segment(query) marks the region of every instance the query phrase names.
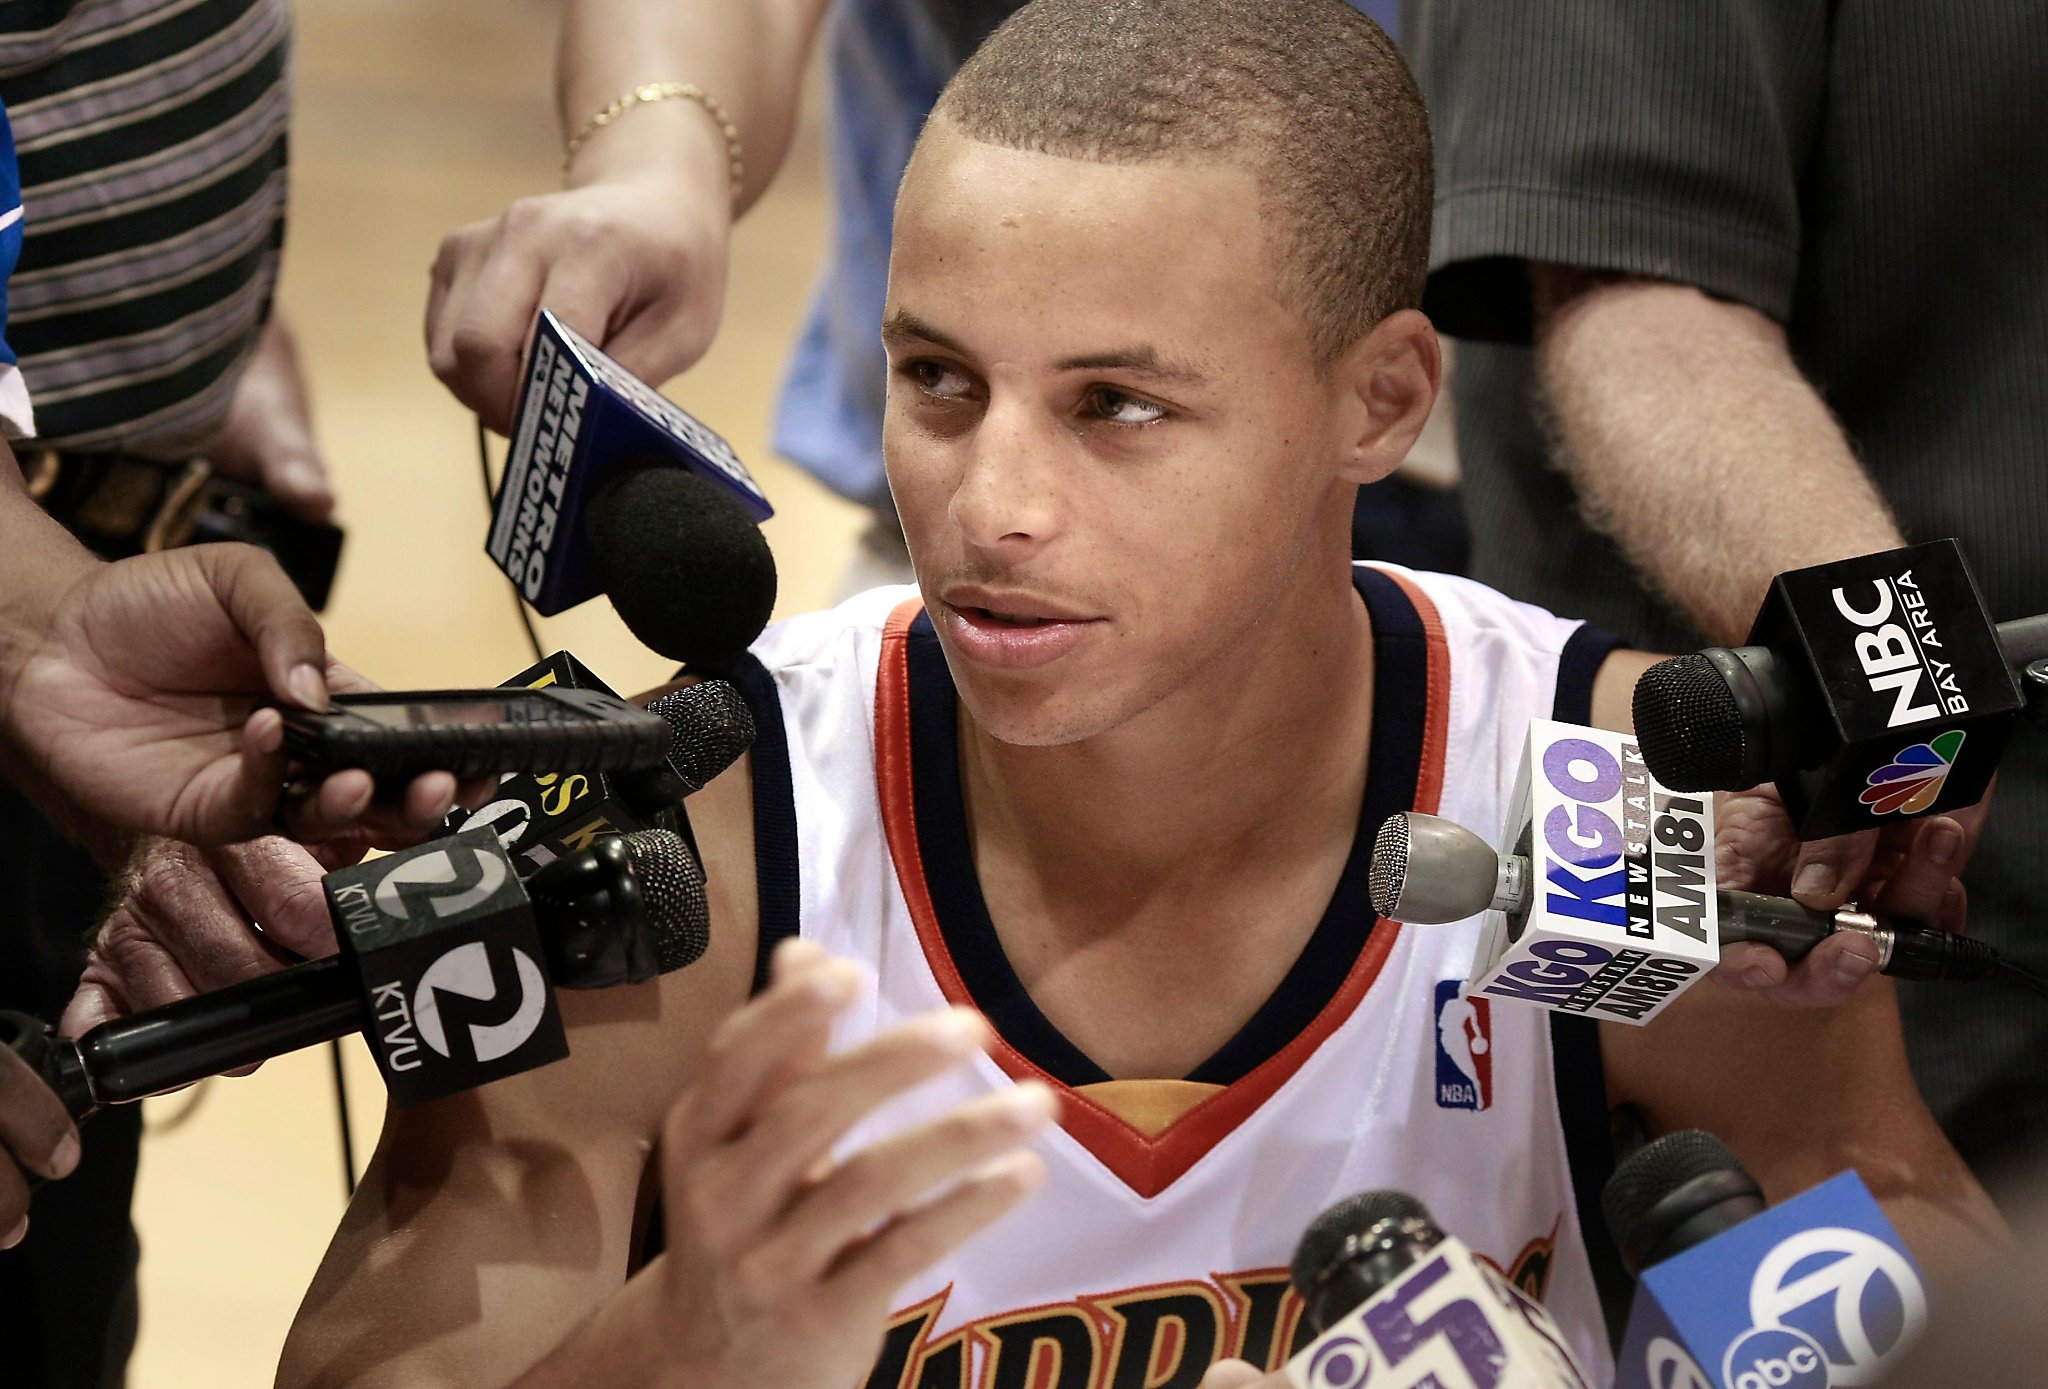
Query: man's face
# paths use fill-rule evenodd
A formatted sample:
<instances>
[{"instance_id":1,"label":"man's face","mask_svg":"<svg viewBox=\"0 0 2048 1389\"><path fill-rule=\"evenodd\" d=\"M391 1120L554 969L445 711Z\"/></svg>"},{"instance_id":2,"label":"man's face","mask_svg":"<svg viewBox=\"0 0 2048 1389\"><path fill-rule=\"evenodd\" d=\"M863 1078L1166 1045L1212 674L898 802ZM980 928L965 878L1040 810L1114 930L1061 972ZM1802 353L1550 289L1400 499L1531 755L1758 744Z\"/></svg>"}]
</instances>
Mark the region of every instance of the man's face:
<instances>
[{"instance_id":1,"label":"man's face","mask_svg":"<svg viewBox=\"0 0 2048 1389\"><path fill-rule=\"evenodd\" d=\"M1200 677L1230 679L1230 653L1312 565L1329 565L1332 508L1348 510L1349 490L1335 483L1347 414L1340 379L1319 380L1303 321L1276 297L1276 274L1253 175L1226 163L1107 165L972 142L941 120L927 132L899 195L884 336L891 365L884 434L889 477L921 587L962 697L979 725L1006 743L1073 743L1126 723Z\"/></svg>"}]
</instances>

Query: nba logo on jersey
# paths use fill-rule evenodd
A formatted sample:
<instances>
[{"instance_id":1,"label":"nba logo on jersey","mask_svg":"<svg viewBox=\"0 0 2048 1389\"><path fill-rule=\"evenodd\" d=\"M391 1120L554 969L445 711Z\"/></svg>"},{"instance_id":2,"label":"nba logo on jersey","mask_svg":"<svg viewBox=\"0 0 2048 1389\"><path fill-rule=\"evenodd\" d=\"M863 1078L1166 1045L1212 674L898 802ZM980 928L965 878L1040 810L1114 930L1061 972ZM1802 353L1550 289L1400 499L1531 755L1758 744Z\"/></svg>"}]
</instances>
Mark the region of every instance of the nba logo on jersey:
<instances>
[{"instance_id":1,"label":"nba logo on jersey","mask_svg":"<svg viewBox=\"0 0 2048 1389\"><path fill-rule=\"evenodd\" d=\"M1447 979L1436 983L1433 1015L1436 1031L1436 1104L1441 1108L1481 1111L1490 1107L1492 1100L1492 1048L1490 1003L1487 999L1462 997L1463 980Z\"/></svg>"}]
</instances>

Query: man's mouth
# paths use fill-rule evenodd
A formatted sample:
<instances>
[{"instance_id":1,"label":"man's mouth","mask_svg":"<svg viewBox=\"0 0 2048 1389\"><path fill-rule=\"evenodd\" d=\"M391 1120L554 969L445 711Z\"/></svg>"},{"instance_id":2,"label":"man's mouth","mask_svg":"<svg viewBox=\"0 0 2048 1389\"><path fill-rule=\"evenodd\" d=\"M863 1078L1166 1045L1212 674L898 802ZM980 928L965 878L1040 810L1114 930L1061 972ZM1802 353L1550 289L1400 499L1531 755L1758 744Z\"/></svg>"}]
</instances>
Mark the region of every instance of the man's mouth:
<instances>
[{"instance_id":1,"label":"man's mouth","mask_svg":"<svg viewBox=\"0 0 2048 1389\"><path fill-rule=\"evenodd\" d=\"M964 611L989 621L1017 627L1035 627L1044 625L1057 619L1029 615L1005 612L983 607L966 607Z\"/></svg>"}]
</instances>

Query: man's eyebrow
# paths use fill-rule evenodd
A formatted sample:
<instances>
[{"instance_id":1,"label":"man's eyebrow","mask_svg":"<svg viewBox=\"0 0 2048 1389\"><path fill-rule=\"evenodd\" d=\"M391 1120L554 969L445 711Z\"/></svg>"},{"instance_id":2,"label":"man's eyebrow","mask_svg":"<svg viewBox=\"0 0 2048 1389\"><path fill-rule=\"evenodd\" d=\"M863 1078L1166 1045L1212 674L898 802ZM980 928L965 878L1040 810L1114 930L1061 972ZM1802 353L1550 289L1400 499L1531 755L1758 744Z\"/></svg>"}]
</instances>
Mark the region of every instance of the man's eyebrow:
<instances>
[{"instance_id":1,"label":"man's eyebrow","mask_svg":"<svg viewBox=\"0 0 2048 1389\"><path fill-rule=\"evenodd\" d=\"M1148 344L1114 351L1072 357L1057 363L1057 369L1063 371L1095 370L1100 371L1123 371L1167 381L1197 383L1206 380L1205 374L1194 365L1164 357Z\"/></svg>"},{"instance_id":2,"label":"man's eyebrow","mask_svg":"<svg viewBox=\"0 0 2048 1389\"><path fill-rule=\"evenodd\" d=\"M899 308L885 320L881 334L883 341L888 344L898 344L919 341L927 342L963 357L972 356L963 345L940 330L905 310Z\"/></svg>"},{"instance_id":3,"label":"man's eyebrow","mask_svg":"<svg viewBox=\"0 0 2048 1389\"><path fill-rule=\"evenodd\" d=\"M1198 383L1207 379L1205 374L1194 365L1165 357L1149 344L1109 351L1068 357L1055 365L1058 371L1125 371L1167 381ZM881 335L885 344L900 346L921 342L930 344L963 357L972 357L972 353L955 339L907 310L898 309L885 320Z\"/></svg>"}]
</instances>

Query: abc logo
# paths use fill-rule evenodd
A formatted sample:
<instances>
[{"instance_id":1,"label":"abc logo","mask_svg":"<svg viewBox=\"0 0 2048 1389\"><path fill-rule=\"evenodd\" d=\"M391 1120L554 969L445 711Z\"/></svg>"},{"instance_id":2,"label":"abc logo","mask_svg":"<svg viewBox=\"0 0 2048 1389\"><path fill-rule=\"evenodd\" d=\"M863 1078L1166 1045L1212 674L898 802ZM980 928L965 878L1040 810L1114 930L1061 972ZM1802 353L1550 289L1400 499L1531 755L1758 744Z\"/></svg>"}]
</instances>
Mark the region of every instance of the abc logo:
<instances>
[{"instance_id":1,"label":"abc logo","mask_svg":"<svg viewBox=\"0 0 2048 1389\"><path fill-rule=\"evenodd\" d=\"M1704 1372L1685 1350L1668 1338L1660 1336L1652 1339L1646 1350L1645 1367L1647 1384L1653 1389L1717 1389Z\"/></svg>"},{"instance_id":2,"label":"abc logo","mask_svg":"<svg viewBox=\"0 0 2048 1389\"><path fill-rule=\"evenodd\" d=\"M1751 1330L1731 1345L1724 1361L1723 1381L1728 1389L1827 1389L1830 1383L1826 1358L1818 1346L1803 1334L1783 1327L1768 1327Z\"/></svg>"},{"instance_id":3,"label":"abc logo","mask_svg":"<svg viewBox=\"0 0 2048 1389\"><path fill-rule=\"evenodd\" d=\"M1314 1348L1303 1381L1304 1389L1355 1389L1368 1383L1373 1369L1373 1351L1366 1342L1356 1336L1331 1333L1319 1340Z\"/></svg>"}]
</instances>

